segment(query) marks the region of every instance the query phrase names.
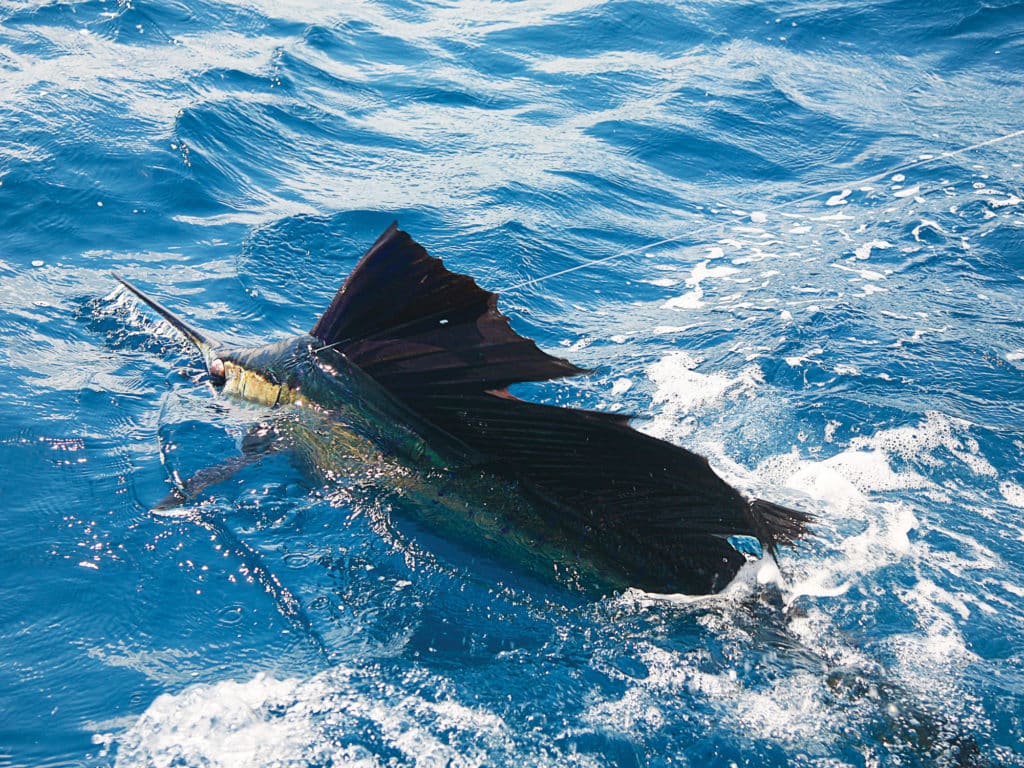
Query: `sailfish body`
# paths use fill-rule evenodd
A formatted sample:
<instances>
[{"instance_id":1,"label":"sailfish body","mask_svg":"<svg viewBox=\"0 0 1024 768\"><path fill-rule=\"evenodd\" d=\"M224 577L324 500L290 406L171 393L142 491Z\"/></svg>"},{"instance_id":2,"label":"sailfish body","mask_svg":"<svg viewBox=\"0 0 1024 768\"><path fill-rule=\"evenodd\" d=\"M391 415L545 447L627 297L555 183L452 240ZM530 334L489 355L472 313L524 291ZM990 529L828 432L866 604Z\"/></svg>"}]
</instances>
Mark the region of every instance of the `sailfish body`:
<instances>
[{"instance_id":1,"label":"sailfish body","mask_svg":"<svg viewBox=\"0 0 1024 768\"><path fill-rule=\"evenodd\" d=\"M748 559L730 544L731 537L755 537L768 555L805 534L810 517L800 512L742 495L717 476L703 457L632 429L624 416L520 401L506 392L509 385L581 374L582 370L566 360L549 355L515 332L497 308L497 297L466 276L451 272L393 224L368 250L309 334L253 349L221 348L120 277L122 283L179 329L201 350L214 385L226 393L278 409L273 425L277 443L299 451L328 477L361 478L402 495L443 533L482 543L489 549L582 588L604 590L634 586L652 592L702 594L721 590ZM175 490L179 501L194 496L223 473L201 473Z\"/></svg>"}]
</instances>

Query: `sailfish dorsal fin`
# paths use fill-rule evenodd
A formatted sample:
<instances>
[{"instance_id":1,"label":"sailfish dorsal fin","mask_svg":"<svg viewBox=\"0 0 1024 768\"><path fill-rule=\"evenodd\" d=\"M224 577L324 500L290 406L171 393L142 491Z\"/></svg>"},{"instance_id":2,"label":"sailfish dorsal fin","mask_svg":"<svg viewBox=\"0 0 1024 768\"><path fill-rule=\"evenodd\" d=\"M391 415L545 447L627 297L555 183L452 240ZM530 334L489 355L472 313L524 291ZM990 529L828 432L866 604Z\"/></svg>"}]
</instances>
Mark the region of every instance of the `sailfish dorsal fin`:
<instances>
[{"instance_id":1,"label":"sailfish dorsal fin","mask_svg":"<svg viewBox=\"0 0 1024 768\"><path fill-rule=\"evenodd\" d=\"M497 307L498 295L480 288L471 277L452 272L393 223L363 256L310 333L322 342L339 348L349 360L398 397L432 391L470 394L501 390L513 383L545 380L580 374L584 369L541 351L534 342L516 333Z\"/></svg>"},{"instance_id":2,"label":"sailfish dorsal fin","mask_svg":"<svg viewBox=\"0 0 1024 768\"><path fill-rule=\"evenodd\" d=\"M480 288L471 278L451 272L393 224L363 257L311 333L326 345L334 345L433 429L457 442L498 474L518 482L521 492L543 503L553 527L574 542L598 552L630 585L656 592L709 593L720 589L738 572L746 558L727 541L733 535L758 537L767 552L804 535L812 518L801 512L742 496L714 473L705 458L632 429L626 416L532 403L508 396L504 388L512 383L550 379L584 372L570 362L544 353L531 341L517 334L496 307L497 295Z\"/></svg>"}]
</instances>

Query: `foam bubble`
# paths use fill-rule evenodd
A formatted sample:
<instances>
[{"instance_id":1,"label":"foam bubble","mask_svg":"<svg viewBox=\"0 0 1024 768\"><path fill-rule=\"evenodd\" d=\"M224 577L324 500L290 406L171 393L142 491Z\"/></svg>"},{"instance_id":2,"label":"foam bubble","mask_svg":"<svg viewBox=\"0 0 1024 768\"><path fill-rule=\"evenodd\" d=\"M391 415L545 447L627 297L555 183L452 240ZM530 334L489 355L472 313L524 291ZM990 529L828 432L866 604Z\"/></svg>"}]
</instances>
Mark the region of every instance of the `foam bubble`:
<instances>
[{"instance_id":1,"label":"foam bubble","mask_svg":"<svg viewBox=\"0 0 1024 768\"><path fill-rule=\"evenodd\" d=\"M995 477L997 473L993 466L981 455L978 443L967 432L970 426L968 422L943 415L936 412L927 412L924 421L916 426L900 427L881 431L870 437L856 437L849 443L852 450L879 450L908 461L920 461L930 466L941 466L942 459L930 454L942 447L958 459L976 475ZM898 487L920 487L919 485Z\"/></svg>"},{"instance_id":2,"label":"foam bubble","mask_svg":"<svg viewBox=\"0 0 1024 768\"><path fill-rule=\"evenodd\" d=\"M614 381L611 390L611 396L617 396L623 394L629 390L633 385L632 379L624 378L619 378Z\"/></svg>"},{"instance_id":3,"label":"foam bubble","mask_svg":"<svg viewBox=\"0 0 1024 768\"><path fill-rule=\"evenodd\" d=\"M663 309L677 309L682 310L697 309L703 306L703 291L699 287L690 292L668 300L661 305Z\"/></svg>"},{"instance_id":4,"label":"foam bubble","mask_svg":"<svg viewBox=\"0 0 1024 768\"><path fill-rule=\"evenodd\" d=\"M807 351L804 355L794 356L789 356L784 358L786 363L791 367L800 367L806 362L810 362L814 357L823 353L825 351L820 347L816 347Z\"/></svg>"},{"instance_id":5,"label":"foam bubble","mask_svg":"<svg viewBox=\"0 0 1024 768\"><path fill-rule=\"evenodd\" d=\"M1022 202L1021 198L1015 194L989 189L979 190L975 194L982 194L990 196L987 203L994 208L998 208L1018 205ZM1007 196L1001 198L994 195L1004 194Z\"/></svg>"},{"instance_id":6,"label":"foam bubble","mask_svg":"<svg viewBox=\"0 0 1024 768\"><path fill-rule=\"evenodd\" d=\"M669 309L697 309L703 306L703 290L700 284L708 278L718 278L728 276L738 272L738 268L727 266L708 267L711 259L707 259L695 266L686 282L691 291L680 296L670 299L662 304L662 308ZM712 258L721 257L724 253L721 248L716 248L708 255Z\"/></svg>"},{"instance_id":7,"label":"foam bubble","mask_svg":"<svg viewBox=\"0 0 1024 768\"><path fill-rule=\"evenodd\" d=\"M938 222L928 219L922 219L920 223L912 229L912 234L916 241L921 242L921 232L926 229L933 231L940 234L945 234L945 231Z\"/></svg>"},{"instance_id":8,"label":"foam bubble","mask_svg":"<svg viewBox=\"0 0 1024 768\"><path fill-rule=\"evenodd\" d=\"M785 484L790 488L804 492L811 496L828 502L830 506L839 509L847 508L852 504L864 504L864 496L853 483L839 469L824 462L818 463L808 462L789 477Z\"/></svg>"},{"instance_id":9,"label":"foam bubble","mask_svg":"<svg viewBox=\"0 0 1024 768\"><path fill-rule=\"evenodd\" d=\"M671 287L677 284L680 281L676 278L664 277L662 278L655 278L643 280L642 282L659 287L665 287L663 288Z\"/></svg>"}]
</instances>

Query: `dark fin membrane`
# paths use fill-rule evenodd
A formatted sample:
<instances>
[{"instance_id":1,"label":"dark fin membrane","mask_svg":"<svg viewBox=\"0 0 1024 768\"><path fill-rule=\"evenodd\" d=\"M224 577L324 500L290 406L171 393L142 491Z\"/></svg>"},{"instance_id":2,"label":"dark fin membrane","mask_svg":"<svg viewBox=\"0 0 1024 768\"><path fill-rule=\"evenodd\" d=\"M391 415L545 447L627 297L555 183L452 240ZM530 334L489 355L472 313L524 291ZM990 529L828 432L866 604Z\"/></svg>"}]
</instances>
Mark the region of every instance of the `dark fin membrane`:
<instances>
[{"instance_id":1,"label":"dark fin membrane","mask_svg":"<svg viewBox=\"0 0 1024 768\"><path fill-rule=\"evenodd\" d=\"M621 416L506 399L485 394L478 396L431 396L414 398L409 405L425 418L491 458L500 471L523 480L538 499L557 510L562 531L599 553L633 585L652 592L702 594L722 590L747 560L726 541L730 535L764 536L769 547L776 534L772 520L758 521L752 518L748 501L715 474L704 457L634 430Z\"/></svg>"},{"instance_id":2,"label":"dark fin membrane","mask_svg":"<svg viewBox=\"0 0 1024 768\"><path fill-rule=\"evenodd\" d=\"M399 398L428 391L475 393L500 389L517 382L538 381L580 374L584 369L542 352L534 342L517 334L497 308L497 295L480 288L470 277L449 272L440 260L432 257L406 233L392 224L365 254L310 333L326 345L337 346L350 361Z\"/></svg>"},{"instance_id":3,"label":"dark fin membrane","mask_svg":"<svg viewBox=\"0 0 1024 768\"><path fill-rule=\"evenodd\" d=\"M451 272L393 224L367 252L310 333L326 345L335 347L417 415L479 454L483 465L520 483L523 490L552 510L549 523L620 573L626 582L648 591L705 594L723 589L747 560L728 541L729 536L755 536L768 552L804 534L809 517L768 502L747 500L715 474L705 458L634 430L623 416L536 404L516 399L504 390L511 383L552 379L584 372L570 362L544 353L531 341L515 333L496 306L497 296L480 288L471 278Z\"/></svg>"}]
</instances>

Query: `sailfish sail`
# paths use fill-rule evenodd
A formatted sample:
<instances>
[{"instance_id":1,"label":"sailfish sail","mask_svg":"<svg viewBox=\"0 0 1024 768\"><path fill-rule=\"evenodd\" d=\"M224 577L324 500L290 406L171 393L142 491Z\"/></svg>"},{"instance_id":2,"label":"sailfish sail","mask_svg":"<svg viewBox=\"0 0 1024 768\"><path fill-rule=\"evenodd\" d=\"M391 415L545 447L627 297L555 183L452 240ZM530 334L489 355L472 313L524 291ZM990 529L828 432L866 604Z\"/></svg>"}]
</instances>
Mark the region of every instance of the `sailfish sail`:
<instances>
[{"instance_id":1,"label":"sailfish sail","mask_svg":"<svg viewBox=\"0 0 1024 768\"><path fill-rule=\"evenodd\" d=\"M761 500L748 500L719 477L702 456L634 430L625 416L545 405L515 399L505 391L510 384L578 375L585 371L568 361L545 353L532 341L516 333L497 307L498 296L479 287L471 277L451 272L393 223L368 250L310 333L321 342L340 349L346 358L421 417L475 450L502 474L524 484L545 503L560 525L597 546L630 575L636 586L652 591L702 593L717 591L732 579L746 560L727 540L734 535L755 536L769 553L807 533L809 515Z\"/></svg>"}]
</instances>

